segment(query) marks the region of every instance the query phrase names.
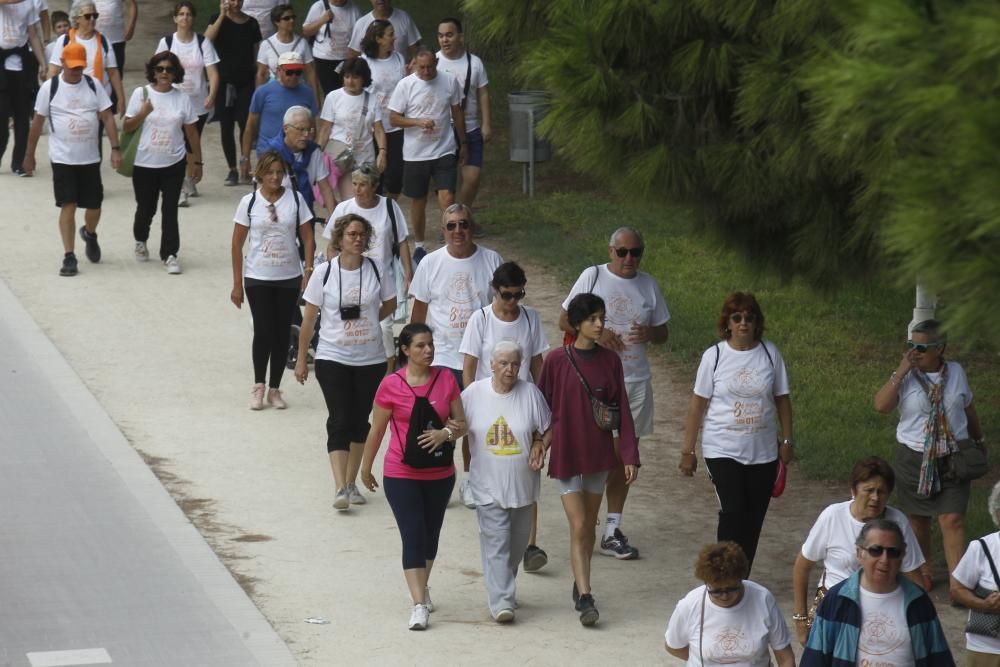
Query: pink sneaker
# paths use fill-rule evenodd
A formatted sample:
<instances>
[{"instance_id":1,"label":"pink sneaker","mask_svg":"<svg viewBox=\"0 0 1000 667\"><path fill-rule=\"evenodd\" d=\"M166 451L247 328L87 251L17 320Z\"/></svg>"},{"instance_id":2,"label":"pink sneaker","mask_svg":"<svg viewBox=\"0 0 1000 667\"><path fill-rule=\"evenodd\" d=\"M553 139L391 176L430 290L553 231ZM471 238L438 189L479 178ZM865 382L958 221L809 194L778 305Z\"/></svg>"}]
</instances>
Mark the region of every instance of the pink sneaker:
<instances>
[{"instance_id":1,"label":"pink sneaker","mask_svg":"<svg viewBox=\"0 0 1000 667\"><path fill-rule=\"evenodd\" d=\"M282 410L288 408L287 404L283 399L280 389L276 388L269 388L268 390L267 397L268 403L277 409Z\"/></svg>"},{"instance_id":2,"label":"pink sneaker","mask_svg":"<svg viewBox=\"0 0 1000 667\"><path fill-rule=\"evenodd\" d=\"M258 383L252 386L251 396L249 404L249 408L252 410L261 410L264 406L265 385L262 383Z\"/></svg>"}]
</instances>

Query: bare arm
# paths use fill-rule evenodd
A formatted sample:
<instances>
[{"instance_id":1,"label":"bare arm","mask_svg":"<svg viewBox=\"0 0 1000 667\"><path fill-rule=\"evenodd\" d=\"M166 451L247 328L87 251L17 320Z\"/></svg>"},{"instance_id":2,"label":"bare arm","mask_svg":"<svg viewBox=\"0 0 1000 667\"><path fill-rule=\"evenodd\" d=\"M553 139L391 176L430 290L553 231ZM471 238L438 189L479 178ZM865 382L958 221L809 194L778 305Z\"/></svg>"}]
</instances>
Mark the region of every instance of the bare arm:
<instances>
[{"instance_id":1,"label":"bare arm","mask_svg":"<svg viewBox=\"0 0 1000 667\"><path fill-rule=\"evenodd\" d=\"M529 371L532 378L533 382L537 383L543 363L543 358L542 354L537 354L530 360Z\"/></svg>"},{"instance_id":2,"label":"bare arm","mask_svg":"<svg viewBox=\"0 0 1000 667\"><path fill-rule=\"evenodd\" d=\"M373 129L376 147L376 167L380 173L384 172L387 165L387 147L385 130L381 120L377 120L373 125Z\"/></svg>"},{"instance_id":3,"label":"bare arm","mask_svg":"<svg viewBox=\"0 0 1000 667\"><path fill-rule=\"evenodd\" d=\"M250 164L249 160L253 144L259 129L260 117L258 113L251 112L248 116L247 122L242 141L240 167L241 174L244 179L249 178Z\"/></svg>"},{"instance_id":4,"label":"bare arm","mask_svg":"<svg viewBox=\"0 0 1000 667\"><path fill-rule=\"evenodd\" d=\"M965 412L968 422L968 432L970 437L975 440L982 440L984 436L975 406L970 402L969 406L965 408Z\"/></svg>"},{"instance_id":5,"label":"bare arm","mask_svg":"<svg viewBox=\"0 0 1000 667\"><path fill-rule=\"evenodd\" d=\"M195 164L192 179L196 183L201 181L203 173L202 154L200 139L195 122L194 123L184 125L184 133L191 148Z\"/></svg>"},{"instance_id":6,"label":"bare arm","mask_svg":"<svg viewBox=\"0 0 1000 667\"><path fill-rule=\"evenodd\" d=\"M138 16L138 6L136 0L125 0L126 20L126 26L124 34L125 41L129 41L133 38Z\"/></svg>"},{"instance_id":7,"label":"bare arm","mask_svg":"<svg viewBox=\"0 0 1000 667\"><path fill-rule=\"evenodd\" d=\"M48 66L48 70L47 74L46 79L50 79L56 76L60 73L62 69L60 66L54 65L50 63Z\"/></svg>"},{"instance_id":8,"label":"bare arm","mask_svg":"<svg viewBox=\"0 0 1000 667\"><path fill-rule=\"evenodd\" d=\"M397 301L395 297L392 298L383 302L379 311L379 321L383 320L395 311L397 306Z\"/></svg>"},{"instance_id":9,"label":"bare arm","mask_svg":"<svg viewBox=\"0 0 1000 667\"><path fill-rule=\"evenodd\" d=\"M35 113L30 127L25 157L23 161L23 168L27 173L32 174L36 166L35 155L38 141L45 123L47 122L47 118L39 113Z\"/></svg>"},{"instance_id":10,"label":"bare arm","mask_svg":"<svg viewBox=\"0 0 1000 667\"><path fill-rule=\"evenodd\" d=\"M300 384L304 384L308 378L307 352L315 330L315 327L319 312L319 307L313 304L307 302L304 309L298 344L299 349L294 373L297 380Z\"/></svg>"},{"instance_id":11,"label":"bare arm","mask_svg":"<svg viewBox=\"0 0 1000 667\"><path fill-rule=\"evenodd\" d=\"M778 667L795 667L795 656L791 644L782 649L774 650L773 651Z\"/></svg>"},{"instance_id":12,"label":"bare arm","mask_svg":"<svg viewBox=\"0 0 1000 667\"><path fill-rule=\"evenodd\" d=\"M312 223L308 223L299 225L299 233L303 248L304 262L304 269L312 268L315 260L315 249L314 227ZM302 290L304 290L309 278L311 271L304 271Z\"/></svg>"},{"instance_id":13,"label":"bare arm","mask_svg":"<svg viewBox=\"0 0 1000 667\"><path fill-rule=\"evenodd\" d=\"M471 354L464 354L463 367L463 386L468 387L471 383L475 381L476 374L478 369L479 359Z\"/></svg>"},{"instance_id":14,"label":"bare arm","mask_svg":"<svg viewBox=\"0 0 1000 667\"><path fill-rule=\"evenodd\" d=\"M695 454L695 448L699 431L703 422L709 399L692 394L685 422L685 432L679 468L684 476L692 476L697 467L697 458Z\"/></svg>"},{"instance_id":15,"label":"bare arm","mask_svg":"<svg viewBox=\"0 0 1000 667\"><path fill-rule=\"evenodd\" d=\"M336 200L334 192L327 179L321 179L317 184L320 190L323 202L328 215L332 213L336 206Z\"/></svg>"},{"instance_id":16,"label":"bare arm","mask_svg":"<svg viewBox=\"0 0 1000 667\"><path fill-rule=\"evenodd\" d=\"M774 399L782 431L783 440L793 441L792 411L790 397L786 394L781 396L775 396ZM792 460L794 453L793 445L781 443L779 447L779 455L782 461L787 464Z\"/></svg>"},{"instance_id":17,"label":"bare arm","mask_svg":"<svg viewBox=\"0 0 1000 667\"><path fill-rule=\"evenodd\" d=\"M815 562L805 558L800 552L794 561L792 576L793 600L793 614L807 614L809 602L808 598L809 576ZM805 621L794 621L794 629L799 642L804 645L807 639L808 631Z\"/></svg>"},{"instance_id":18,"label":"bare arm","mask_svg":"<svg viewBox=\"0 0 1000 667\"><path fill-rule=\"evenodd\" d=\"M667 652L672 656L686 662L689 657L689 648L690 647L686 646L680 649L675 649L664 643L664 646Z\"/></svg>"},{"instance_id":19,"label":"bare arm","mask_svg":"<svg viewBox=\"0 0 1000 667\"><path fill-rule=\"evenodd\" d=\"M204 106L206 111L214 108L216 97L218 93L219 83L219 74L217 65L214 64L206 66L206 70L209 84L209 91Z\"/></svg>"},{"instance_id":20,"label":"bare arm","mask_svg":"<svg viewBox=\"0 0 1000 667\"><path fill-rule=\"evenodd\" d=\"M102 122L110 144L113 147L111 151L110 160L112 167L116 169L121 165L121 155L117 128L114 117L109 107L100 113L99 117Z\"/></svg>"},{"instance_id":21,"label":"bare arm","mask_svg":"<svg viewBox=\"0 0 1000 667\"><path fill-rule=\"evenodd\" d=\"M249 228L234 222L231 250L233 286L231 294L231 300L237 308L241 308L244 299L243 280L243 257L242 250L249 232Z\"/></svg>"},{"instance_id":22,"label":"bare arm","mask_svg":"<svg viewBox=\"0 0 1000 667\"><path fill-rule=\"evenodd\" d=\"M211 41L214 42L217 38L226 15L224 0L221 0L220 5L219 12L216 20L207 26L204 32L204 36Z\"/></svg>"},{"instance_id":23,"label":"bare arm","mask_svg":"<svg viewBox=\"0 0 1000 667\"><path fill-rule=\"evenodd\" d=\"M118 68L111 68L107 70L110 83L117 97L117 103L118 107L116 110L119 116L124 116L127 98L125 96L120 72Z\"/></svg>"},{"instance_id":24,"label":"bare arm","mask_svg":"<svg viewBox=\"0 0 1000 667\"><path fill-rule=\"evenodd\" d=\"M460 105L452 105L451 109L452 121L458 137L459 141L456 152L459 165L464 165L467 152L467 145L464 115L464 111Z\"/></svg>"},{"instance_id":25,"label":"bare arm","mask_svg":"<svg viewBox=\"0 0 1000 667\"><path fill-rule=\"evenodd\" d=\"M874 399L874 406L877 412L884 414L888 414L897 407L899 399L899 388L904 378L914 366L914 350L908 350L903 356L897 368L876 393Z\"/></svg>"},{"instance_id":26,"label":"bare arm","mask_svg":"<svg viewBox=\"0 0 1000 667\"><path fill-rule=\"evenodd\" d=\"M45 49L38 31L34 25L30 25L28 28L29 43L30 43L33 55L38 62L40 70L44 70L44 64ZM48 27L48 21L44 24Z\"/></svg>"},{"instance_id":27,"label":"bare arm","mask_svg":"<svg viewBox=\"0 0 1000 667\"><path fill-rule=\"evenodd\" d=\"M411 254L408 240L402 240L399 245L400 259L401 262L405 271L404 280L404 286L408 289L409 285L412 280L414 271L413 272Z\"/></svg>"},{"instance_id":28,"label":"bare arm","mask_svg":"<svg viewBox=\"0 0 1000 667\"><path fill-rule=\"evenodd\" d=\"M568 318L568 314L566 310L562 309L560 313L558 325L560 330L571 335L575 335L576 333L575 329L569 325Z\"/></svg>"},{"instance_id":29,"label":"bare arm","mask_svg":"<svg viewBox=\"0 0 1000 667\"><path fill-rule=\"evenodd\" d=\"M363 483L369 491L374 491L378 486L372 474L372 470L375 458L380 448L391 414L388 410L374 403L372 413L372 423L365 444L360 474Z\"/></svg>"},{"instance_id":30,"label":"bare arm","mask_svg":"<svg viewBox=\"0 0 1000 667\"><path fill-rule=\"evenodd\" d=\"M1000 613L1000 593L996 592L992 592L985 598L979 598L973 591L966 587L951 575L950 580L950 592L952 599L967 608L986 613L995 614Z\"/></svg>"},{"instance_id":31,"label":"bare arm","mask_svg":"<svg viewBox=\"0 0 1000 667\"><path fill-rule=\"evenodd\" d=\"M322 118L318 118L317 121L318 126L316 138L316 142L321 149L325 150L331 134L333 123Z\"/></svg>"},{"instance_id":32,"label":"bare arm","mask_svg":"<svg viewBox=\"0 0 1000 667\"><path fill-rule=\"evenodd\" d=\"M259 87L267 83L270 77L270 71L266 63L257 62L256 83L256 87Z\"/></svg>"},{"instance_id":33,"label":"bare arm","mask_svg":"<svg viewBox=\"0 0 1000 667\"><path fill-rule=\"evenodd\" d=\"M484 143L488 143L492 138L491 123L490 100L488 86L481 86L477 91L479 107L481 115L481 130Z\"/></svg>"},{"instance_id":34,"label":"bare arm","mask_svg":"<svg viewBox=\"0 0 1000 667\"><path fill-rule=\"evenodd\" d=\"M425 323L428 304L419 300L414 299L414 303L411 312L411 316L410 323Z\"/></svg>"}]
</instances>

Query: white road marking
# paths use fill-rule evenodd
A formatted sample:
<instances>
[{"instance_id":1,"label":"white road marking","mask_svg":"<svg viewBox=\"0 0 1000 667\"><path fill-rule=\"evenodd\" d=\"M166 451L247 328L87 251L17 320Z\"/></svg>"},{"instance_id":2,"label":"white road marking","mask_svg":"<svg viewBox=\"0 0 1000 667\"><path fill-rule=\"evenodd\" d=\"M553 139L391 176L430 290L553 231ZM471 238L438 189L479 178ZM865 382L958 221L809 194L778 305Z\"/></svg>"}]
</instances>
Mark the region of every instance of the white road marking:
<instances>
[{"instance_id":1,"label":"white road marking","mask_svg":"<svg viewBox=\"0 0 1000 667\"><path fill-rule=\"evenodd\" d=\"M112 660L105 648L93 648L91 649L82 649L55 651L31 652L26 654L31 667L62 667L82 665L112 664Z\"/></svg>"}]
</instances>

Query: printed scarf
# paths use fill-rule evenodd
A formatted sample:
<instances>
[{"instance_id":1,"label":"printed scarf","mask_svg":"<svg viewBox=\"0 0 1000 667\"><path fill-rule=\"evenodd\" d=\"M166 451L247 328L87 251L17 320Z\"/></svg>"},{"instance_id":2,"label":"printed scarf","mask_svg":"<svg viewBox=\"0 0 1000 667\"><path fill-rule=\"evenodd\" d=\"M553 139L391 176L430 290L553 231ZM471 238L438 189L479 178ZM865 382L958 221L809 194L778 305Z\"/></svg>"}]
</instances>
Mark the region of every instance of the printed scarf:
<instances>
[{"instance_id":1,"label":"printed scarf","mask_svg":"<svg viewBox=\"0 0 1000 667\"><path fill-rule=\"evenodd\" d=\"M932 383L926 373L914 368L916 380L925 392L930 404L930 409L924 427L924 447L917 492L918 496L928 498L941 491L941 481L937 463L938 459L943 459L954 451L954 437L949 426L944 405L944 393L948 378L948 363L942 363L939 384Z\"/></svg>"}]
</instances>

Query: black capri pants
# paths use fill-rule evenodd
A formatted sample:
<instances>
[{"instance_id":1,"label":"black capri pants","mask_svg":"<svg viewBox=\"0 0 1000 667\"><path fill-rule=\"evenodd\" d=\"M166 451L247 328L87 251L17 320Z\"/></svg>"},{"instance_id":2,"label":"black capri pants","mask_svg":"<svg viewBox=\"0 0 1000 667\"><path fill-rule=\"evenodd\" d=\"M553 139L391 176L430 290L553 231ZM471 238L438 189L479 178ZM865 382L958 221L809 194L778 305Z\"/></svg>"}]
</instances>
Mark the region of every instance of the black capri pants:
<instances>
[{"instance_id":1,"label":"black capri pants","mask_svg":"<svg viewBox=\"0 0 1000 667\"><path fill-rule=\"evenodd\" d=\"M730 458L706 458L705 462L718 497L720 505L717 534L717 541L733 541L741 546L748 560L748 571L745 578L749 578L749 571L752 566L777 473L777 460L761 464L743 464Z\"/></svg>"},{"instance_id":2,"label":"black capri pants","mask_svg":"<svg viewBox=\"0 0 1000 667\"><path fill-rule=\"evenodd\" d=\"M395 517L402 541L402 566L404 570L425 568L427 561L436 560L440 533L445 513L455 482L455 474L439 480L418 480L388 477L383 477L383 490Z\"/></svg>"},{"instance_id":3,"label":"black capri pants","mask_svg":"<svg viewBox=\"0 0 1000 667\"><path fill-rule=\"evenodd\" d=\"M350 443L365 443L370 427L368 419L378 387L385 374L387 365L385 361L366 366L353 366L326 359L317 359L315 363L316 378L322 390L328 411L326 427L328 452L339 451L350 451Z\"/></svg>"}]
</instances>

